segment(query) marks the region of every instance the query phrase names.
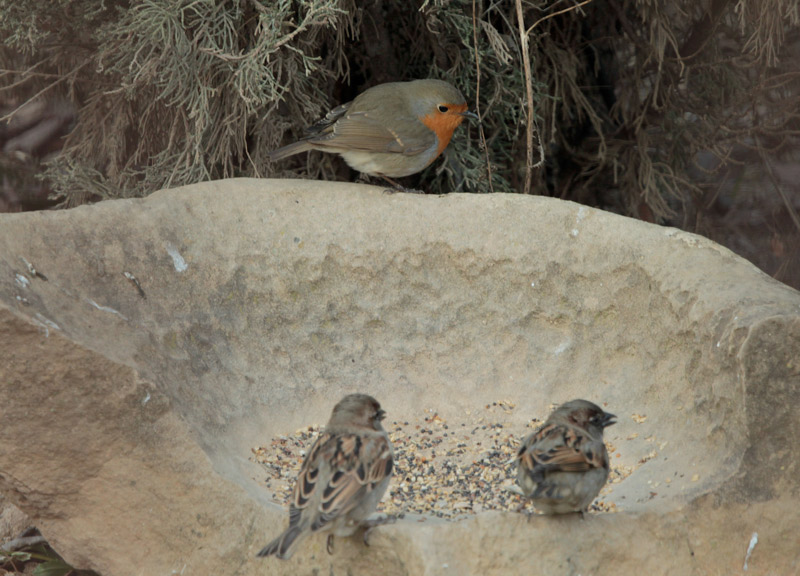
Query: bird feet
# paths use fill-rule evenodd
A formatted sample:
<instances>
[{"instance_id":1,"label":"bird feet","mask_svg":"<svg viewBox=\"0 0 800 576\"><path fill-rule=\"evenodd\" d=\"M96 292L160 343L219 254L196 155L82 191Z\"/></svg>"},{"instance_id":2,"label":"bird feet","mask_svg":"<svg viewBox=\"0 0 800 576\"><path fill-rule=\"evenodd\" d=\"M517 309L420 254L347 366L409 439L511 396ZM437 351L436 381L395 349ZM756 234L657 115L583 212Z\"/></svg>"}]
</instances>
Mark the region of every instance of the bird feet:
<instances>
[{"instance_id":1,"label":"bird feet","mask_svg":"<svg viewBox=\"0 0 800 576\"><path fill-rule=\"evenodd\" d=\"M327 538L326 547L326 549L329 555L332 555L334 550L334 536L333 534L329 534Z\"/></svg>"},{"instance_id":2,"label":"bird feet","mask_svg":"<svg viewBox=\"0 0 800 576\"><path fill-rule=\"evenodd\" d=\"M392 188L383 189L385 194L393 194L397 192L405 193L418 194L423 194L426 192L411 188L407 188L403 186L396 181L388 177L383 175L379 175L382 179L391 184Z\"/></svg>"},{"instance_id":3,"label":"bird feet","mask_svg":"<svg viewBox=\"0 0 800 576\"><path fill-rule=\"evenodd\" d=\"M425 194L424 191L411 188L407 188L399 185L397 187L384 189L384 194L393 194L398 192L402 193L417 194Z\"/></svg>"},{"instance_id":4,"label":"bird feet","mask_svg":"<svg viewBox=\"0 0 800 576\"><path fill-rule=\"evenodd\" d=\"M362 526L366 528L363 537L364 545L369 546L368 538L373 529L379 526L396 523L398 517L394 515L387 515L370 519L362 523Z\"/></svg>"}]
</instances>

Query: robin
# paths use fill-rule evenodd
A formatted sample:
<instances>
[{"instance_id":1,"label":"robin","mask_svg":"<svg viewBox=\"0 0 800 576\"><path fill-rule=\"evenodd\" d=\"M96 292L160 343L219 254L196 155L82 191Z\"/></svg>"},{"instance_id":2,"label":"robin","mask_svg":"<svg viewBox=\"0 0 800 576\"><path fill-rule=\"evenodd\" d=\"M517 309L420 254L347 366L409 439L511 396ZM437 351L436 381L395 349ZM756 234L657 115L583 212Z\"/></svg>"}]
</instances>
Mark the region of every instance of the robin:
<instances>
[{"instance_id":1,"label":"robin","mask_svg":"<svg viewBox=\"0 0 800 576\"><path fill-rule=\"evenodd\" d=\"M334 108L324 118L307 129L308 135L296 142L271 152L269 156L271 161L278 161L292 155L311 150L317 150L339 154L351 168L368 175L381 177L400 188L392 179L418 173L433 162L447 147L455 130L465 118L478 119L477 115L468 111L465 99L459 90L447 82L434 79L381 84L368 89L351 101Z\"/></svg>"}]
</instances>

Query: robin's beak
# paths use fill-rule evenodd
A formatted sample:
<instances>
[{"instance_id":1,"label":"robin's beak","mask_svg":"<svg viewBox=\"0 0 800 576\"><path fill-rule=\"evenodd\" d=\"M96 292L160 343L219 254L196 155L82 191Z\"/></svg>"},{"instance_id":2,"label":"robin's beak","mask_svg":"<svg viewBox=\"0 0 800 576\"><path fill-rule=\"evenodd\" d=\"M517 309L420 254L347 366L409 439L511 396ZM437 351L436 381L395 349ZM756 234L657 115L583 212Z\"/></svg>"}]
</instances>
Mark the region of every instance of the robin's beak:
<instances>
[{"instance_id":1,"label":"robin's beak","mask_svg":"<svg viewBox=\"0 0 800 576\"><path fill-rule=\"evenodd\" d=\"M460 116L473 120L480 121L479 117L474 113L470 111L467 111L459 113Z\"/></svg>"}]
</instances>

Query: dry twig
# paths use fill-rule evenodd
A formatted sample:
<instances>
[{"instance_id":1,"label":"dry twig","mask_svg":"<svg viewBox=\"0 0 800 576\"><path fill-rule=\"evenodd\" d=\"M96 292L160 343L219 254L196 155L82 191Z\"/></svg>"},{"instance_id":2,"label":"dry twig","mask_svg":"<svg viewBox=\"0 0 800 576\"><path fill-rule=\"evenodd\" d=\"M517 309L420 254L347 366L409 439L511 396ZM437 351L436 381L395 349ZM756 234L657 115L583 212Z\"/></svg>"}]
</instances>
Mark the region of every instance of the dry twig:
<instances>
[{"instance_id":1,"label":"dry twig","mask_svg":"<svg viewBox=\"0 0 800 576\"><path fill-rule=\"evenodd\" d=\"M526 114L527 118L526 137L526 164L525 181L523 193L531 194L532 169L538 168L544 164L544 151L535 118L533 104L533 88L529 46L529 35L539 24L553 17L580 8L593 0L586 0L576 5L550 14L536 21L533 25L525 29L524 16L521 0L515 1L524 73L526 88ZM540 160L534 165L533 161L534 131L537 135Z\"/></svg>"},{"instance_id":2,"label":"dry twig","mask_svg":"<svg viewBox=\"0 0 800 576\"><path fill-rule=\"evenodd\" d=\"M482 124L482 117L480 109L480 58L478 48L478 24L477 17L476 0L473 0L472 6L473 32L474 48L476 72L476 88L475 101L476 113L478 117L480 137L482 146L484 150L486 159L486 166L490 193L494 191L492 176L491 162L489 154L489 150Z\"/></svg>"}]
</instances>

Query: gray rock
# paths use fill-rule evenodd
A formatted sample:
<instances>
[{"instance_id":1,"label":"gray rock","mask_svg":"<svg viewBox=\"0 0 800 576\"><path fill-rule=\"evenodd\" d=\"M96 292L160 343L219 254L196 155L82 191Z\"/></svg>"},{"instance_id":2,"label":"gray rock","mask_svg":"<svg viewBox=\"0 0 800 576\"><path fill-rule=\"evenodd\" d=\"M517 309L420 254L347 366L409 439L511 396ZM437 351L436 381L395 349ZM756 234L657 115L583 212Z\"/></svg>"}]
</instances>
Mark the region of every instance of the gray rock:
<instances>
[{"instance_id":1,"label":"gray rock","mask_svg":"<svg viewBox=\"0 0 800 576\"><path fill-rule=\"evenodd\" d=\"M4 542L16 538L26 529L32 525L30 519L20 510L15 505L5 502L1 494L0 497L0 542Z\"/></svg>"},{"instance_id":2,"label":"gray rock","mask_svg":"<svg viewBox=\"0 0 800 576\"><path fill-rule=\"evenodd\" d=\"M0 215L0 492L31 517L54 547L76 566L93 568L104 574L365 574L378 565L382 574L508 574L524 567L528 574L679 574L740 573L752 534L759 533L747 573L792 573L798 567L797 528L800 524L800 295L718 245L696 236L548 198L511 195L389 196L377 188L346 184L269 180L230 180L159 192L144 200L110 201L69 211ZM375 530L367 548L356 539L338 541L334 556L326 555L324 538L309 538L290 562L253 557L286 524L286 511L268 500L261 469L249 459L253 447L310 423L325 421L335 400L356 389L375 395L395 420L432 407L451 422L468 421L465 410L505 397L518 403L507 429L547 415L551 403L582 397L601 403L621 420L607 434L620 455L615 464L638 467L611 492L619 512L552 518L487 510L458 522L406 520Z\"/></svg>"}]
</instances>

